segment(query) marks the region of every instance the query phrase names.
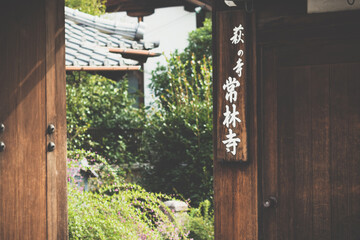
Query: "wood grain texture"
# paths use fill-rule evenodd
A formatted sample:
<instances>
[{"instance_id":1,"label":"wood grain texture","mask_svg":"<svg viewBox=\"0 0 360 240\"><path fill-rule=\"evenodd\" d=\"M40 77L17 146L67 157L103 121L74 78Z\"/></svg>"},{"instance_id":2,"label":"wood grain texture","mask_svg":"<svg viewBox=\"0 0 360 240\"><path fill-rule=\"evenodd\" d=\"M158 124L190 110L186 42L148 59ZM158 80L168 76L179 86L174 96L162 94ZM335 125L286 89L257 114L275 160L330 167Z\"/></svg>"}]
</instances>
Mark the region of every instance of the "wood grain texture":
<instances>
[{"instance_id":1,"label":"wood grain texture","mask_svg":"<svg viewBox=\"0 0 360 240\"><path fill-rule=\"evenodd\" d=\"M270 195L278 196L278 206L274 209L262 209L262 220L261 239L311 239L317 240L336 239L358 239L359 233L360 211L359 143L360 109L359 105L360 79L360 62L356 54L360 49L355 40L347 43L337 42L325 46L334 55L328 58L329 52L321 51L322 47L318 41L308 46L309 50L299 51L299 45L265 47L262 51L262 98L261 103L262 115L262 194L263 199ZM291 53L296 50L298 58ZM338 48L332 52L330 48ZM339 63L333 63L337 58ZM342 51L338 58L335 56ZM317 48L321 50L310 51Z\"/></svg>"},{"instance_id":2,"label":"wood grain texture","mask_svg":"<svg viewBox=\"0 0 360 240\"><path fill-rule=\"evenodd\" d=\"M312 143L308 140L311 139L311 129L308 127L311 123L311 114L311 67L301 67L293 69L293 87L292 91L294 95L294 154L294 182L299 184L294 185L294 225L295 239L312 239L312 193L307 190L312 188L313 181L312 180L313 173L312 169L311 152Z\"/></svg>"},{"instance_id":3,"label":"wood grain texture","mask_svg":"<svg viewBox=\"0 0 360 240\"><path fill-rule=\"evenodd\" d=\"M355 240L357 236L360 236L360 228L358 227L360 224L360 206L359 202L360 190L360 113L359 115L360 91L360 63L347 64L347 76L348 109L348 140L351 144L347 147L348 163L348 169L349 181L348 185L349 193L349 213L345 223L345 231L350 232L350 240ZM354 79L359 79L356 81L352 80Z\"/></svg>"},{"instance_id":4,"label":"wood grain texture","mask_svg":"<svg viewBox=\"0 0 360 240\"><path fill-rule=\"evenodd\" d=\"M358 32L353 30L357 28L357 24L360 19L360 11L339 12L322 14L307 14L306 5L306 1L302 0L286 1L281 0L275 3L271 1L258 1L256 6L257 16L258 43L265 44L275 44L296 43L300 41L306 42L310 42L314 40L333 40L350 39L356 37Z\"/></svg>"},{"instance_id":5,"label":"wood grain texture","mask_svg":"<svg viewBox=\"0 0 360 240\"><path fill-rule=\"evenodd\" d=\"M218 150L216 142L220 140L215 126L214 129L214 193L215 215L215 239L250 240L258 239L258 217L257 158L257 106L256 101L257 97L256 70L256 57L248 57L248 98L249 100L247 105L249 114L248 123L249 138L248 155L248 163L232 162L222 162L217 159ZM222 40L219 37L221 33L216 34L219 26L214 26L220 24L222 25L227 24L232 30L233 24L218 21L219 13L214 11L213 16L213 24L214 39L213 43L214 55L214 100L220 97L219 92L219 76L233 67L220 64L220 58L217 57L218 49L223 43L227 37ZM249 56L256 56L255 33L255 19L252 15L248 20L252 30L248 32L248 39L250 46L248 49ZM214 124L219 116L218 111L219 106L214 103ZM224 12L220 14L228 14L228 12ZM243 14L241 11L236 14ZM230 14L230 15L234 15L234 11Z\"/></svg>"},{"instance_id":6,"label":"wood grain texture","mask_svg":"<svg viewBox=\"0 0 360 240\"><path fill-rule=\"evenodd\" d=\"M105 11L110 12L123 11L127 11L129 16L144 16L151 15L154 11L154 9L166 7L179 6L184 6L186 10L188 9L192 11L195 7L205 5L206 9L210 10L212 1L210 0L155 0L151 1L143 0L108 0L106 3L107 10Z\"/></svg>"},{"instance_id":7,"label":"wood grain texture","mask_svg":"<svg viewBox=\"0 0 360 240\"><path fill-rule=\"evenodd\" d=\"M217 144L217 154L214 158L218 161L235 162L246 162L248 157L247 148L247 126L246 107L248 72L247 41L249 40L248 36L250 27L247 27L248 21L244 12L238 11L220 11L216 13L216 19L215 40L218 44L216 47L216 55L218 59L214 68L217 72L217 80L214 86L217 90L217 94L213 101L216 106L217 115L214 120L217 131L217 136L216 140ZM236 100L232 102L226 99L226 95L229 90L223 88L229 78L234 79L240 82L240 86L235 88L237 96ZM222 124L225 118L224 113L228 110L233 113L233 104L237 107L235 108L239 113L237 117L242 121L237 123L235 127L231 126L227 127ZM232 44L230 38L234 35L233 28L238 27L241 23L244 28L244 43ZM232 152L233 147L227 148L223 141L228 139L227 136L231 131L236 134L235 138L239 138L241 142L237 143L235 156ZM241 77L238 76L234 69L239 58L238 51L243 50L242 60L244 64Z\"/></svg>"},{"instance_id":8,"label":"wood grain texture","mask_svg":"<svg viewBox=\"0 0 360 240\"><path fill-rule=\"evenodd\" d=\"M31 239L46 239L46 171L45 134L41 130L45 125L45 44L45 19L44 15L45 6L43 1L17 2L16 7L13 2L2 5L2 13L0 17L0 21L2 32L0 49L1 53L0 80L1 84L0 91L0 121L5 123L6 130L1 137L7 145L6 151L0 154L0 239L22 240Z\"/></svg>"},{"instance_id":9,"label":"wood grain texture","mask_svg":"<svg viewBox=\"0 0 360 240\"><path fill-rule=\"evenodd\" d=\"M45 129L52 123L55 127L55 133L51 134L46 134L47 138L47 144L53 141L56 145L56 149L52 152L47 152L47 161L46 165L47 169L47 240L58 239L67 239L67 195L66 172L66 105L65 60L65 47L64 5L64 0L57 0L55 1L46 1L46 93L46 124Z\"/></svg>"},{"instance_id":10,"label":"wood grain texture","mask_svg":"<svg viewBox=\"0 0 360 240\"><path fill-rule=\"evenodd\" d=\"M330 131L329 127L330 125L329 86L329 65L324 65L320 66L311 66L311 86L310 90L311 94L311 127L307 126L311 131L311 153L312 155L310 160L312 165L312 178L313 184L311 193L309 193L311 188L306 189L306 193L311 194L312 196L312 216L313 234L312 239L331 239L331 234L330 230L331 222L331 182L330 167L331 165L329 156L330 144ZM310 218L305 220L310 222Z\"/></svg>"},{"instance_id":11,"label":"wood grain texture","mask_svg":"<svg viewBox=\"0 0 360 240\"><path fill-rule=\"evenodd\" d=\"M283 210L276 213L279 215L279 220L277 227L280 231L278 229L278 240L294 239L295 232L294 231L294 203L293 199L295 194L295 184L294 179L295 175L295 163L293 160L293 154L295 149L294 136L293 134L295 130L294 121L294 115L295 111L294 106L294 83L293 78L295 74L294 69L285 68L279 69L278 76L278 89L277 98L278 110L277 114L278 140L278 197L279 205ZM282 221L280 220L286 219L286 221Z\"/></svg>"},{"instance_id":12,"label":"wood grain texture","mask_svg":"<svg viewBox=\"0 0 360 240\"><path fill-rule=\"evenodd\" d=\"M6 151L0 154L0 239L8 240L57 239L67 239L66 198L66 155L65 66L63 1L53 1L38 0L34 1L7 2L2 5L3 12L0 17L0 26L2 30L0 37L0 64L0 121L6 125L6 131L0 135L0 141L4 141L7 146ZM48 137L46 131L49 122L54 122L57 126L58 134ZM51 154L46 152L48 141L53 141L57 143L57 151Z\"/></svg>"},{"instance_id":13,"label":"wood grain texture","mask_svg":"<svg viewBox=\"0 0 360 240\"><path fill-rule=\"evenodd\" d=\"M277 197L278 191L278 180L277 175L278 171L277 154L278 150L277 143L277 114L273 114L277 112L277 80L276 61L275 61L277 54L275 49L266 49L262 51L261 58L261 65L262 71L268 74L261 74L261 113L262 119L266 119L266 121L261 121L261 131L262 135L260 148L262 151L263 160L261 166L261 172L262 202L264 202L268 197L272 196ZM263 240L264 232L271 233L266 235L266 240L277 240L276 222L277 216L276 209L267 209L261 208L261 215L267 214L265 215L268 217L262 218L262 225L260 237Z\"/></svg>"},{"instance_id":14,"label":"wood grain texture","mask_svg":"<svg viewBox=\"0 0 360 240\"><path fill-rule=\"evenodd\" d=\"M359 63L355 64L337 64L331 66L330 75L330 82L331 86L330 91L331 103L330 101L331 113L330 117L331 121L331 150L330 154L331 166L331 177L332 181L331 188L331 201L333 208L331 215L331 234L334 239L349 239L354 240L358 238L360 232L358 226L360 222L359 200L360 198L359 190L360 186L359 175L359 164L360 158L358 145L359 143L359 125L360 109L359 105L349 101L359 99L358 95L360 90L358 81L360 77L359 67Z\"/></svg>"}]
</instances>

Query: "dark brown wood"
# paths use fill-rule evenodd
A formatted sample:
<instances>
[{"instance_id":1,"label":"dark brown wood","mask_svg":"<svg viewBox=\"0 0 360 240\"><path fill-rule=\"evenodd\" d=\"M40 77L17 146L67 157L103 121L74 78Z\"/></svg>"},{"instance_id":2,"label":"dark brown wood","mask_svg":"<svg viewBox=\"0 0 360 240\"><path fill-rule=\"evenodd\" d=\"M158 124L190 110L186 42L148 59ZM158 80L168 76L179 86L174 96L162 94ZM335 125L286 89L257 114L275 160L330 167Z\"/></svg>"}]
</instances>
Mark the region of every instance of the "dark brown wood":
<instances>
[{"instance_id":1,"label":"dark brown wood","mask_svg":"<svg viewBox=\"0 0 360 240\"><path fill-rule=\"evenodd\" d=\"M156 9L143 9L141 10L127 11L127 15L131 17L135 17L142 18L145 16L148 16L153 14L155 10Z\"/></svg>"},{"instance_id":2,"label":"dark brown wood","mask_svg":"<svg viewBox=\"0 0 360 240\"><path fill-rule=\"evenodd\" d=\"M233 163L221 162L214 158L214 193L215 215L215 239L227 239L238 240L242 239L247 240L258 239L258 213L257 162L257 120L256 116L257 108L256 99L257 95L256 72L256 58L248 58L248 95L249 99L248 106L249 115L248 124L249 136L248 143L249 141L248 155L249 159L248 163ZM214 55L214 67L216 66L214 73L214 100L219 97L218 81L220 74L224 73L229 66L219 65L218 49L222 43L219 34L215 34L213 39ZM250 56L256 56L255 37L255 17L249 19L250 29L247 40L249 44L248 51ZM215 127L214 132L214 156L217 156L218 149L216 143L219 139L218 132ZM218 17L218 13L213 13L213 22L217 24L227 24L229 28L233 28L232 24L219 21ZM214 104L214 121L218 116L218 105ZM213 32L216 32L219 26L213 25ZM229 38L222 37L227 41Z\"/></svg>"},{"instance_id":3,"label":"dark brown wood","mask_svg":"<svg viewBox=\"0 0 360 240\"><path fill-rule=\"evenodd\" d=\"M358 201L358 196L360 196L360 190L359 186L360 178L360 163L359 159L360 153L360 115L357 113L359 108L360 96L359 92L360 86L360 81L353 81L353 79L359 79L360 73L360 64L353 63L355 64L349 64L346 68L346 75L348 99L347 98L348 105L347 109L348 113L348 140L351 144L347 146L348 169L351 170L348 172L349 180L347 188L349 189L349 207L348 211L349 215L341 226L344 226L344 231L347 231L353 239L360 235L360 229L356 226L360 226L360 205Z\"/></svg>"},{"instance_id":4,"label":"dark brown wood","mask_svg":"<svg viewBox=\"0 0 360 240\"><path fill-rule=\"evenodd\" d=\"M215 13L217 22L215 32L216 42L219 43L216 47L217 62L215 66L217 73L217 80L214 86L217 90L217 94L213 101L216 106L217 114L215 120L215 128L217 131L216 139L217 145L217 154L214 158L218 161L231 161L236 162L240 161L245 162L248 160L247 145L247 129L246 106L246 101L248 74L247 72L249 63L247 55L248 37L251 27L247 27L248 21L245 12L235 11L219 11ZM226 99L226 95L229 91L223 87L227 82L229 78L234 79L241 84L235 88L237 95L236 100L232 102ZM236 126L224 126L223 122L225 118L224 114L227 110L233 113L233 103L238 111L238 117L241 122L236 122ZM228 139L227 136L231 131L237 135L235 137L241 139L236 148L236 154L232 153L234 147L227 148L223 141ZM233 29L241 24L244 28L244 35L242 38L244 43L240 42L236 44L232 44L231 39L233 35ZM240 58L244 64L241 77L233 70ZM238 54L239 51L243 51L243 55Z\"/></svg>"},{"instance_id":5,"label":"dark brown wood","mask_svg":"<svg viewBox=\"0 0 360 240\"><path fill-rule=\"evenodd\" d=\"M141 66L98 66L100 67L92 66L66 66L66 71L137 71L141 69Z\"/></svg>"},{"instance_id":6,"label":"dark brown wood","mask_svg":"<svg viewBox=\"0 0 360 240\"><path fill-rule=\"evenodd\" d=\"M261 64L262 72L266 72L268 74L261 74L261 81L262 85L261 92L261 104L262 119L266 119L266 121L261 121L261 131L263 135L261 140L262 142L260 146L262 151L262 155L266 157L262 163L261 167L262 191L262 198L261 202L264 202L269 196L273 196L277 197L278 189L278 178L276 177L278 173L277 164L278 159L277 154L278 150L277 143L277 115L272 113L277 113L277 81L274 80L277 79L276 63L275 61L277 54L275 49L265 49L260 56L262 60ZM272 208L268 209L261 208L262 214L266 214L268 217L262 219L261 223L262 225L261 232L272 233L265 236L267 240L277 240L276 222L277 216L276 210ZM272 161L268 161L271 157Z\"/></svg>"},{"instance_id":7,"label":"dark brown wood","mask_svg":"<svg viewBox=\"0 0 360 240\"><path fill-rule=\"evenodd\" d=\"M295 172L295 163L289 159L293 159L294 147L294 139L293 135L294 129L294 112L296 111L294 108L294 94L293 77L295 76L295 72L290 69L281 69L278 73L278 96L277 94L278 100L277 102L278 106L278 124L277 122L278 128L278 182L279 186L278 191L278 196L279 206L280 206L287 211L277 211L279 220L286 219L287 221L281 222L281 227L277 222L277 228L282 227L281 231L278 231L278 239L294 239L294 217L294 203L293 199L295 192L294 176Z\"/></svg>"},{"instance_id":8,"label":"dark brown wood","mask_svg":"<svg viewBox=\"0 0 360 240\"><path fill-rule=\"evenodd\" d=\"M267 9L263 6L258 9L257 27L258 31L258 43L265 44L274 44L295 43L301 41L304 43L312 42L314 40L332 40L351 39L357 37L356 24L360 19L360 11L339 12L322 14L306 14L306 10L304 7L303 3L297 5L291 2L291 7L286 4L282 5L273 4L271 8ZM281 11L275 10L268 12L273 8L278 8L283 10Z\"/></svg>"},{"instance_id":9,"label":"dark brown wood","mask_svg":"<svg viewBox=\"0 0 360 240\"><path fill-rule=\"evenodd\" d=\"M332 196L332 203L335 207L331 214L331 223L334 227L331 231L332 236L337 239L343 238L346 239L357 239L360 233L358 226L360 220L359 203L355 203L359 200L359 157L359 115L359 105L355 106L350 100L358 100L359 86L358 80L360 76L359 68L360 64L341 64L333 65L330 70L331 78L331 83L330 94L331 100L330 104L331 108L331 113L330 117L332 125L330 125L331 135L330 139L332 148L330 153L331 167L330 173L331 173L332 186L331 190Z\"/></svg>"},{"instance_id":10,"label":"dark brown wood","mask_svg":"<svg viewBox=\"0 0 360 240\"><path fill-rule=\"evenodd\" d=\"M204 8L208 11L212 11L212 7L210 3L209 5L210 2L207 3L207 1L193 0L184 0L186 1L195 5L195 6L199 6Z\"/></svg>"},{"instance_id":11,"label":"dark brown wood","mask_svg":"<svg viewBox=\"0 0 360 240\"><path fill-rule=\"evenodd\" d=\"M6 130L0 138L5 142L7 147L4 153L0 153L0 239L12 239L16 240L29 239L46 239L46 155L45 150L46 138L44 132L40 130L46 125L45 112L45 44L45 1L38 1L32 2L22 1L16 5L10 3L2 7L3 12L0 17L0 23L2 31L0 49L1 53L0 76L0 121L6 125Z\"/></svg>"},{"instance_id":12,"label":"dark brown wood","mask_svg":"<svg viewBox=\"0 0 360 240\"><path fill-rule=\"evenodd\" d=\"M2 5L3 13L0 17L0 26L2 30L0 37L0 69L0 122L5 123L6 131L0 135L0 140L5 142L7 146L5 152L0 153L0 239L22 240L43 239L67 239L66 198L66 134L65 111L64 22L63 1L50 1L39 0L33 1L8 2ZM48 139L46 131L47 125L50 120L57 124L57 135ZM51 154L46 153L46 147L49 140L57 142L57 150Z\"/></svg>"},{"instance_id":13,"label":"dark brown wood","mask_svg":"<svg viewBox=\"0 0 360 240\"><path fill-rule=\"evenodd\" d=\"M307 128L311 130L311 158L307 161L311 161L312 167L312 176L311 176L313 184L311 194L309 192L311 188L306 189L307 191L303 193L306 194L312 195L312 219L313 235L311 239L331 239L331 233L330 229L331 223L331 176L329 170L331 165L329 155L330 146L329 135L330 118L329 116L330 112L329 99L330 101L329 90L330 85L329 82L329 72L330 70L329 65L324 65L320 66L311 66L311 88L309 89L311 93L311 101L309 105L311 106L311 127ZM308 219L304 219L304 221L310 221L311 215ZM306 224L310 225L310 222Z\"/></svg>"},{"instance_id":14,"label":"dark brown wood","mask_svg":"<svg viewBox=\"0 0 360 240\"><path fill-rule=\"evenodd\" d=\"M261 78L260 106L261 146L259 153L261 157L260 166L253 169L251 149L256 149L257 143L249 140L249 165L223 163L216 161L219 155L218 144L214 146L215 233L216 239L237 239L243 232L243 239L282 239L286 240L299 239L357 239L360 234L359 228L360 220L360 153L360 114L359 99L360 49L358 45L360 34L357 25L360 19L359 11L307 15L305 0L286 1L282 0L272 1L261 0L256 2L257 18L257 42L261 50L259 55ZM214 1L214 70L214 97L215 103L222 97L217 85L223 70L229 64L220 64L221 60L217 48L227 40L218 36L218 24L222 24L222 35L232 23L230 16L226 21L219 21L219 12L230 10L220 1ZM259 188L262 202L270 196L278 197L278 207L264 209L260 205L259 234L246 235L252 231L244 228L249 227L243 217L247 217L254 205L248 202L250 196L254 197L252 190L243 186L244 182ZM214 119L218 121L221 111L216 103L214 109ZM260 173L261 188L257 184L252 171ZM219 131L215 126L214 142L219 141ZM256 111L248 115L256 122ZM257 102L250 96L248 106ZM245 188L241 190L233 186L241 186ZM241 12L241 8L232 8ZM249 133L249 139L255 136ZM249 192L243 195L242 190ZM241 205L242 211L236 208ZM253 123L250 119L249 126Z\"/></svg>"},{"instance_id":15,"label":"dark brown wood","mask_svg":"<svg viewBox=\"0 0 360 240\"><path fill-rule=\"evenodd\" d=\"M146 0L109 0L106 2L107 12L128 11L126 12L134 14L139 17L141 13L146 14L152 14L154 9L167 7L180 6L184 6L187 8L192 7L190 8L193 12L194 7L199 6L205 5L207 9L211 9L211 0L154 0L150 1ZM147 15L142 15L145 16Z\"/></svg>"},{"instance_id":16,"label":"dark brown wood","mask_svg":"<svg viewBox=\"0 0 360 240\"><path fill-rule=\"evenodd\" d=\"M146 50L129 49L115 48L108 48L109 52L119 53L133 55L141 55L149 57L154 57L162 55L160 54L162 53L158 53Z\"/></svg>"},{"instance_id":17,"label":"dark brown wood","mask_svg":"<svg viewBox=\"0 0 360 240\"><path fill-rule=\"evenodd\" d=\"M298 91L304 94L294 94L294 124L295 128L294 145L294 182L302 182L294 187L294 217L294 232L297 233L296 239L311 239L312 231L312 225L307 223L307 221L311 221L312 215L311 195L307 192L312 186L312 180L311 176L312 172L311 151L311 131L308 127L311 123L311 119L310 96L310 77L311 71L309 67L302 68L297 68L293 69L293 93Z\"/></svg>"},{"instance_id":18,"label":"dark brown wood","mask_svg":"<svg viewBox=\"0 0 360 240\"><path fill-rule=\"evenodd\" d=\"M356 53L360 50L355 41L323 43L315 41L311 44L307 44L308 50L297 44L284 46L265 47L262 51L262 83L263 87L262 112L262 191L263 199L270 195L276 196L279 204L276 208L262 210L262 227L261 234L263 239L291 240L296 239L347 239L356 240L359 235L358 225L360 217L359 147L360 106L349 100L358 101L360 70L359 72L360 61Z\"/></svg>"},{"instance_id":19,"label":"dark brown wood","mask_svg":"<svg viewBox=\"0 0 360 240\"><path fill-rule=\"evenodd\" d=\"M67 195L66 172L66 144L67 140L66 135L66 101L65 58L65 47L64 4L64 0L57 0L55 1L46 1L46 56L46 88L44 89L46 92L46 128L52 123L55 127L55 132L52 134L47 133L47 144L51 142L56 144L55 152L47 152L46 170L47 168L47 240L68 239L67 228Z\"/></svg>"}]
</instances>

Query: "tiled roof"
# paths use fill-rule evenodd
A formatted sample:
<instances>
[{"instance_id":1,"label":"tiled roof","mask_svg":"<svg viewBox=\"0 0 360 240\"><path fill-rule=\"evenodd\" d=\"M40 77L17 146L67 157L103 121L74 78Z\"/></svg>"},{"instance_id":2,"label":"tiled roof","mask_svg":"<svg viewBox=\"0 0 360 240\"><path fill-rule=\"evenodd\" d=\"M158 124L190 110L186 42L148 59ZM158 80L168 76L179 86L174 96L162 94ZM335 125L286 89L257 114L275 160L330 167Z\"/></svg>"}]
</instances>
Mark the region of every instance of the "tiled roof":
<instances>
[{"instance_id":1,"label":"tiled roof","mask_svg":"<svg viewBox=\"0 0 360 240\"><path fill-rule=\"evenodd\" d=\"M65 31L66 53L66 62L67 70L96 70L96 68L107 70L137 70L140 68L137 61L124 57L118 53L129 51L144 55L152 56L150 50L158 46L158 43L144 42L139 38L143 38L144 28L143 23L135 24L124 24L83 13L66 7L65 10Z\"/></svg>"}]
</instances>

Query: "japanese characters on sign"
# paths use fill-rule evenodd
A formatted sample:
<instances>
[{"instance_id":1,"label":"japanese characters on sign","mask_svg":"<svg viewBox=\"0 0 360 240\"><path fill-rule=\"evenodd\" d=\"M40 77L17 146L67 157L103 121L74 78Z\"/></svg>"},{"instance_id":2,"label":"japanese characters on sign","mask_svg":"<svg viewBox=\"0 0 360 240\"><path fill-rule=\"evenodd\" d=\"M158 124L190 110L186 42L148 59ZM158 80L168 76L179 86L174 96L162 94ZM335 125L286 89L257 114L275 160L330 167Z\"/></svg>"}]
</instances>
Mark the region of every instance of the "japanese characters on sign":
<instances>
[{"instance_id":1,"label":"japanese characters on sign","mask_svg":"<svg viewBox=\"0 0 360 240\"><path fill-rule=\"evenodd\" d=\"M214 144L215 148L215 160L221 162L248 162L248 147L246 107L247 105L247 90L248 84L247 79L251 79L252 69L251 59L252 47L253 40L250 29L248 25L249 19L244 11L236 10L217 12L216 17L218 24L215 25L215 41L216 46L215 50L214 69L214 126L215 140Z\"/></svg>"},{"instance_id":2,"label":"japanese characters on sign","mask_svg":"<svg viewBox=\"0 0 360 240\"><path fill-rule=\"evenodd\" d=\"M234 63L233 74L227 78L226 82L222 87L225 92L226 90L225 97L226 103L225 108L225 112L223 113L224 119L222 123L226 128L228 134L225 135L225 139L221 141L226 146L226 152L235 156L237 152L238 145L242 140L234 131L237 127L242 121L239 117L239 112L236 104L238 97L238 88L242 87L240 82L237 78L241 78L243 74L244 60L243 62L244 50L244 28L241 23L239 26L235 26L233 30L233 36L230 38L231 44L240 46L240 50L237 52L238 58L237 63Z\"/></svg>"}]
</instances>

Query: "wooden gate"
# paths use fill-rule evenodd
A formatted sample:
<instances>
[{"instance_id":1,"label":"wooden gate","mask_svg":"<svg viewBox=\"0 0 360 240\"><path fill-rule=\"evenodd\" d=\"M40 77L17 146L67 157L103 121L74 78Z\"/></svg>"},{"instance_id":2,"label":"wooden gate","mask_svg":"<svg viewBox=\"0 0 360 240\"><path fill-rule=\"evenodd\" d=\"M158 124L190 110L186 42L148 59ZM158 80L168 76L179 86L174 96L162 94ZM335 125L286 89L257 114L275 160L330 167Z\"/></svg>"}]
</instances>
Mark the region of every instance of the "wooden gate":
<instances>
[{"instance_id":1,"label":"wooden gate","mask_svg":"<svg viewBox=\"0 0 360 240\"><path fill-rule=\"evenodd\" d=\"M64 27L64 10L63 1L53 1L37 0L35 1L8 1L1 6L0 25L1 32L0 37L0 122L3 126L0 136L0 141L3 145L0 155L0 239L6 240L43 239L67 239L66 198L66 134L65 104ZM55 125L55 133L48 132L46 128L51 124ZM53 151L49 150L48 146L51 141L57 146Z\"/></svg>"},{"instance_id":2,"label":"wooden gate","mask_svg":"<svg viewBox=\"0 0 360 240\"><path fill-rule=\"evenodd\" d=\"M224 138L222 134L225 109L221 109L223 78L232 76L237 52L228 47L231 31L244 30L244 42L248 44L248 53L244 59L245 79L246 93L246 128L248 139L248 158L242 163L226 159L226 152L215 144L214 176L215 206L215 239L313 240L360 240L360 210L360 33L358 25L360 18L360 11L314 14L307 14L307 1L303 0L288 1L284 0L270 1L262 0L254 1L254 11L250 13L244 6L252 1L234 1L226 7L223 0L216 0L213 7L214 37L214 96L215 142L221 144ZM233 132L239 129L234 127Z\"/></svg>"},{"instance_id":3,"label":"wooden gate","mask_svg":"<svg viewBox=\"0 0 360 240\"><path fill-rule=\"evenodd\" d=\"M262 52L262 116L262 162L261 166L262 172L262 239L271 240L329 240L360 240L360 95L360 47L357 41L347 39L337 41L319 40L304 44L304 42L263 47Z\"/></svg>"}]
</instances>

